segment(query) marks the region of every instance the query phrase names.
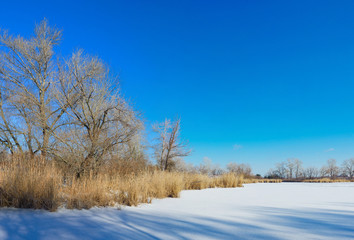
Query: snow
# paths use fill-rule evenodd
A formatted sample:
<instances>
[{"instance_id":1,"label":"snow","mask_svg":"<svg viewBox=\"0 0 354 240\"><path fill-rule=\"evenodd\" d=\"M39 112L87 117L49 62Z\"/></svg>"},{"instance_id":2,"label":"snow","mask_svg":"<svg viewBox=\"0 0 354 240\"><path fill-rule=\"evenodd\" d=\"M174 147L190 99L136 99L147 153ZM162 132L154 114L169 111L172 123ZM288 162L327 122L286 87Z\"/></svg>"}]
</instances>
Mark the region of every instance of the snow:
<instances>
[{"instance_id":1,"label":"snow","mask_svg":"<svg viewBox=\"0 0 354 240\"><path fill-rule=\"evenodd\" d=\"M113 208L96 208L88 210L72 210L62 209L54 213L38 210L0 209L0 239L145 239L309 239L354 239L354 183L265 183L263 184L246 184L244 188L222 189L209 189L198 191L183 191L179 199L168 199L154 200L152 204L148 204L137 207L123 207L121 211Z\"/></svg>"}]
</instances>

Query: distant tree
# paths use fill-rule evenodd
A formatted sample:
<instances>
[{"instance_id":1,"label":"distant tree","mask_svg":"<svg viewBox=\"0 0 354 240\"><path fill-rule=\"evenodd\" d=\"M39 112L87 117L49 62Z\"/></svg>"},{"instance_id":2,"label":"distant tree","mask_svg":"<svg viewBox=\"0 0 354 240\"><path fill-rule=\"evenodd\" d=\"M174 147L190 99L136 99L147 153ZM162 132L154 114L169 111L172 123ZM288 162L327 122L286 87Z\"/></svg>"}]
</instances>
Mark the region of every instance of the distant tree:
<instances>
[{"instance_id":1,"label":"distant tree","mask_svg":"<svg viewBox=\"0 0 354 240\"><path fill-rule=\"evenodd\" d=\"M290 158L286 160L288 161L284 161L276 164L276 166L275 170L271 169L272 170L267 173L268 176L271 175L277 178L281 178L282 179L286 178L289 179L298 178L302 177L304 173L303 172L302 163L303 162L298 159L294 158Z\"/></svg>"},{"instance_id":2,"label":"distant tree","mask_svg":"<svg viewBox=\"0 0 354 240\"><path fill-rule=\"evenodd\" d=\"M315 167L309 167L304 170L304 174L306 178L311 179L315 178L319 176L319 170Z\"/></svg>"},{"instance_id":3,"label":"distant tree","mask_svg":"<svg viewBox=\"0 0 354 240\"><path fill-rule=\"evenodd\" d=\"M302 161L298 159L294 159L293 162L294 160L294 168L295 178L297 179L301 177L302 177L303 174Z\"/></svg>"},{"instance_id":4,"label":"distant tree","mask_svg":"<svg viewBox=\"0 0 354 240\"><path fill-rule=\"evenodd\" d=\"M224 170L218 165L220 164L213 164L211 159L207 157L204 157L203 162L199 165L198 170L199 173L202 174L210 176L218 176L223 174L224 172Z\"/></svg>"},{"instance_id":5,"label":"distant tree","mask_svg":"<svg viewBox=\"0 0 354 240\"><path fill-rule=\"evenodd\" d=\"M176 159L190 155L191 151L187 149L187 144L180 139L180 118L172 122L167 118L164 122L155 124L153 126L154 131L158 134L157 143L154 147L155 149L155 157L159 166L161 170L167 170L171 171L174 167Z\"/></svg>"},{"instance_id":6,"label":"distant tree","mask_svg":"<svg viewBox=\"0 0 354 240\"><path fill-rule=\"evenodd\" d=\"M334 159L331 159L327 160L327 165L322 168L322 174L324 174L329 177L333 179L336 178L339 174L339 168L336 164L336 160Z\"/></svg>"},{"instance_id":7,"label":"distant tree","mask_svg":"<svg viewBox=\"0 0 354 240\"><path fill-rule=\"evenodd\" d=\"M235 173L239 175L242 175L247 178L251 176L252 175L252 171L251 167L247 164L242 164L244 163L238 164L234 162L229 162L231 163L227 164L227 170L230 172Z\"/></svg>"},{"instance_id":8,"label":"distant tree","mask_svg":"<svg viewBox=\"0 0 354 240\"><path fill-rule=\"evenodd\" d=\"M328 169L327 166L322 166L319 171L319 176L323 178L325 177L329 177L328 173Z\"/></svg>"},{"instance_id":9,"label":"distant tree","mask_svg":"<svg viewBox=\"0 0 354 240\"><path fill-rule=\"evenodd\" d=\"M238 170L238 164L234 162L231 162L227 164L227 170L230 172L236 173Z\"/></svg>"},{"instance_id":10,"label":"distant tree","mask_svg":"<svg viewBox=\"0 0 354 240\"><path fill-rule=\"evenodd\" d=\"M286 168L287 178L290 179L296 178L296 179L302 176L303 171L302 166L302 161L296 158L289 158L286 163Z\"/></svg>"},{"instance_id":11,"label":"distant tree","mask_svg":"<svg viewBox=\"0 0 354 240\"><path fill-rule=\"evenodd\" d=\"M286 165L287 178L290 179L292 179L294 175L295 165L294 159L288 159Z\"/></svg>"},{"instance_id":12,"label":"distant tree","mask_svg":"<svg viewBox=\"0 0 354 240\"><path fill-rule=\"evenodd\" d=\"M199 165L198 170L199 168L199 173L206 175L212 175L213 164L211 159L207 157L204 157L202 163Z\"/></svg>"},{"instance_id":13,"label":"distant tree","mask_svg":"<svg viewBox=\"0 0 354 240\"><path fill-rule=\"evenodd\" d=\"M354 175L354 158L349 159L345 160L342 164L342 170L345 175L350 179L352 179Z\"/></svg>"},{"instance_id":14,"label":"distant tree","mask_svg":"<svg viewBox=\"0 0 354 240\"><path fill-rule=\"evenodd\" d=\"M285 162L281 162L276 164L275 175L280 176L278 177L282 179L285 178L289 175L288 171L289 172L287 168L287 163Z\"/></svg>"},{"instance_id":15,"label":"distant tree","mask_svg":"<svg viewBox=\"0 0 354 240\"><path fill-rule=\"evenodd\" d=\"M212 167L211 171L211 175L214 176L218 176L223 174L224 172L224 171L218 164L214 164Z\"/></svg>"},{"instance_id":16,"label":"distant tree","mask_svg":"<svg viewBox=\"0 0 354 240\"><path fill-rule=\"evenodd\" d=\"M277 170L271 169L270 168L266 174L265 173L265 178L274 179L278 179L282 177L279 175L279 171Z\"/></svg>"},{"instance_id":17,"label":"distant tree","mask_svg":"<svg viewBox=\"0 0 354 240\"><path fill-rule=\"evenodd\" d=\"M175 171L179 172L196 173L198 172L198 169L191 163L186 163L183 158L176 158L174 168Z\"/></svg>"}]
</instances>

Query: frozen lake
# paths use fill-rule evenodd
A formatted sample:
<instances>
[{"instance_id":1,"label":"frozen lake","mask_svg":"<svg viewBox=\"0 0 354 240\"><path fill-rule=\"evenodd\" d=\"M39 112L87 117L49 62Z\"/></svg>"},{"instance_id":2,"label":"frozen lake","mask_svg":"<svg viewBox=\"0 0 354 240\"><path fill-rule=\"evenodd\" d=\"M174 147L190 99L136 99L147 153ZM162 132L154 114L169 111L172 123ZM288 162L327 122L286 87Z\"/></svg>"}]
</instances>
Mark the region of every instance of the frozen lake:
<instances>
[{"instance_id":1,"label":"frozen lake","mask_svg":"<svg viewBox=\"0 0 354 240\"><path fill-rule=\"evenodd\" d=\"M110 208L97 208L89 210L68 210L62 209L55 213L42 211L7 209L0 209L0 239L165 239L354 239L354 183L281 183L265 184L246 184L244 188L224 189L209 189L198 191L182 191L180 199L170 199L154 200L152 204L135 207L125 207L120 211Z\"/></svg>"}]
</instances>

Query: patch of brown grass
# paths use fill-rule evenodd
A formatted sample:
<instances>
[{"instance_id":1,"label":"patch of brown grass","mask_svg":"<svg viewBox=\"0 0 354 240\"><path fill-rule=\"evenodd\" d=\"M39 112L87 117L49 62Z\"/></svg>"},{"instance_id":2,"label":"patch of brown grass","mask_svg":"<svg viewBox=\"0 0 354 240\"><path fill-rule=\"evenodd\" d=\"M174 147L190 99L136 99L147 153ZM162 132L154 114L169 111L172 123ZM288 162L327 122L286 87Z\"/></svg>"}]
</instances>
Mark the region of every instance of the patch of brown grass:
<instances>
[{"instance_id":1,"label":"patch of brown grass","mask_svg":"<svg viewBox=\"0 0 354 240\"><path fill-rule=\"evenodd\" d=\"M317 179L306 179L301 182L317 183L326 183L341 182L351 182L350 180L346 179L336 179L324 178L321 178Z\"/></svg>"},{"instance_id":2,"label":"patch of brown grass","mask_svg":"<svg viewBox=\"0 0 354 240\"><path fill-rule=\"evenodd\" d=\"M247 179L245 179L244 178L243 183L247 184L250 183L281 183L282 181L282 179L264 179L251 178Z\"/></svg>"},{"instance_id":3,"label":"patch of brown grass","mask_svg":"<svg viewBox=\"0 0 354 240\"><path fill-rule=\"evenodd\" d=\"M243 181L243 176L238 176L233 173L226 173L228 174L224 174L213 179L213 186L223 188L227 188L242 187Z\"/></svg>"},{"instance_id":4,"label":"patch of brown grass","mask_svg":"<svg viewBox=\"0 0 354 240\"><path fill-rule=\"evenodd\" d=\"M118 181L118 185L116 187L118 194L116 198L116 202L123 205L134 206L140 203L150 203L153 198L179 197L180 192L184 189L183 175L178 173L163 172L159 171L152 172L145 172L137 176L133 175L123 179L122 178Z\"/></svg>"},{"instance_id":5,"label":"patch of brown grass","mask_svg":"<svg viewBox=\"0 0 354 240\"><path fill-rule=\"evenodd\" d=\"M54 168L53 165L42 160L36 159L37 160L27 161L14 160L11 164L3 165L0 170L0 207L6 207L27 208L40 209L55 210L58 205L59 184L61 179L61 174L59 170Z\"/></svg>"},{"instance_id":6,"label":"patch of brown grass","mask_svg":"<svg viewBox=\"0 0 354 240\"><path fill-rule=\"evenodd\" d=\"M37 209L45 209L54 211L61 206L71 209L88 209L95 206L113 206L117 204L133 206L143 203L150 203L153 198L179 197L180 192L185 189L202 189L214 187L241 187L243 182L243 177L230 173L215 177L210 177L206 175L170 172L162 171L143 171L139 173L128 174L118 175L120 174L105 173L91 174L78 178L68 176L61 171L57 166L50 162L36 159L26 161L14 160L0 166L0 207L32 208Z\"/></svg>"},{"instance_id":7,"label":"patch of brown grass","mask_svg":"<svg viewBox=\"0 0 354 240\"><path fill-rule=\"evenodd\" d=\"M106 175L101 174L95 176L91 173L90 175L79 179L73 177L66 183L60 186L61 199L61 203L67 208L72 209L88 209L94 206L113 206L114 204L112 196L109 191L111 188L112 182L110 178Z\"/></svg>"},{"instance_id":8,"label":"patch of brown grass","mask_svg":"<svg viewBox=\"0 0 354 240\"><path fill-rule=\"evenodd\" d=\"M206 175L198 174L184 174L184 189L189 190L199 190L207 188L214 187L212 183L212 179Z\"/></svg>"}]
</instances>

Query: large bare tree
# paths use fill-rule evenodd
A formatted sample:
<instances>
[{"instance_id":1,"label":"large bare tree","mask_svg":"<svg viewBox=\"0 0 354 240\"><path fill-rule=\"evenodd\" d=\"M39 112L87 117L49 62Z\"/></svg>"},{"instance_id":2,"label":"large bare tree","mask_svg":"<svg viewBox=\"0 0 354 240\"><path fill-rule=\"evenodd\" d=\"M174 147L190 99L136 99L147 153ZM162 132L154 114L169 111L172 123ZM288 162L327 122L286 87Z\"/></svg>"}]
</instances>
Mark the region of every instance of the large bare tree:
<instances>
[{"instance_id":1,"label":"large bare tree","mask_svg":"<svg viewBox=\"0 0 354 240\"><path fill-rule=\"evenodd\" d=\"M29 152L31 156L38 154L45 158L51 157L67 166L79 176L86 171L95 169L107 161L113 152L120 153L122 149L132 146L132 141L142 128L142 123L137 114L120 93L118 80L110 74L107 67L100 59L86 55L80 50L74 53L68 59L55 55L54 48L59 44L61 37L61 32L55 28L50 27L44 19L35 29L33 36L28 38L10 36L7 32L2 32L0 36L0 144L12 153L19 152Z\"/></svg>"},{"instance_id":2,"label":"large bare tree","mask_svg":"<svg viewBox=\"0 0 354 240\"><path fill-rule=\"evenodd\" d=\"M61 32L54 28L49 27L47 21L45 20L36 26L33 36L27 39L19 36L14 37L5 32L0 35L0 79L1 83L0 98L0 115L1 119L0 128L0 141L12 152L17 151L22 152L26 150L32 155L39 152L45 157L48 151L51 139L52 133L57 127L64 112L63 109L55 104L52 92L56 85L56 79L58 76L58 67L57 60L54 56L54 47L59 43L61 36Z\"/></svg>"},{"instance_id":3,"label":"large bare tree","mask_svg":"<svg viewBox=\"0 0 354 240\"><path fill-rule=\"evenodd\" d=\"M174 166L176 159L190 155L191 151L187 149L187 144L180 139L180 119L178 119L173 122L169 119L165 119L165 121L161 123L154 124L153 127L154 131L158 134L157 143L154 147L155 149L155 157L159 166L161 170L172 170Z\"/></svg>"},{"instance_id":4,"label":"large bare tree","mask_svg":"<svg viewBox=\"0 0 354 240\"><path fill-rule=\"evenodd\" d=\"M113 151L118 151L117 147L130 142L134 136L138 133L142 126L142 122L137 117L137 115L120 94L116 78L111 78L107 68L99 59L84 55L81 50L74 54L67 65L66 76L60 80L60 86L56 95L58 100L59 104L68 116L69 121L64 132L58 132L55 136L58 141L60 151L56 155L60 157L60 152L65 148L67 153L70 153L69 157L61 157L62 161L70 165L75 165L76 173L79 176L86 171L95 169L104 163L105 156ZM67 161L74 156L75 161Z\"/></svg>"}]
</instances>

